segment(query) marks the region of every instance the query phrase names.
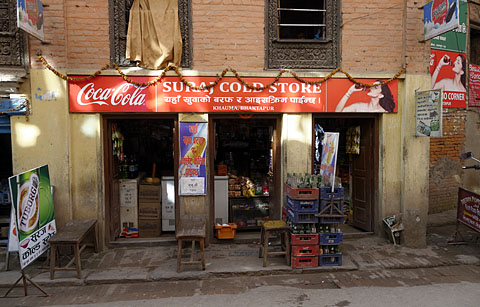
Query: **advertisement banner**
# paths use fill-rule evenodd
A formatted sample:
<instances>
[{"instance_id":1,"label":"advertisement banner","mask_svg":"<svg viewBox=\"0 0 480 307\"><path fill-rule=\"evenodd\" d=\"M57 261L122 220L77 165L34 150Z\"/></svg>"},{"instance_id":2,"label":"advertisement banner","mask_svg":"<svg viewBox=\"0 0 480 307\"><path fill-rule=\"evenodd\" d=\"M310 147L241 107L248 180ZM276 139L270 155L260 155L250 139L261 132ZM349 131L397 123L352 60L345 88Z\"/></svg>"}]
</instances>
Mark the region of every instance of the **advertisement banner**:
<instances>
[{"instance_id":1,"label":"advertisement banner","mask_svg":"<svg viewBox=\"0 0 480 307\"><path fill-rule=\"evenodd\" d=\"M332 188L332 192L334 191L335 177L339 138L339 132L325 132L322 142L322 149L320 170L320 174L322 177L322 182L330 183Z\"/></svg>"},{"instance_id":2,"label":"advertisement banner","mask_svg":"<svg viewBox=\"0 0 480 307\"><path fill-rule=\"evenodd\" d=\"M448 108L466 108L466 54L439 50L431 50L430 61L431 87L433 89L441 89L443 92L443 107Z\"/></svg>"},{"instance_id":3,"label":"advertisement banner","mask_svg":"<svg viewBox=\"0 0 480 307\"><path fill-rule=\"evenodd\" d=\"M480 65L469 64L469 98L468 102L469 106L474 107L480 107Z\"/></svg>"},{"instance_id":4,"label":"advertisement banner","mask_svg":"<svg viewBox=\"0 0 480 307\"><path fill-rule=\"evenodd\" d=\"M415 93L416 107L416 136L442 137L442 90L432 90L430 91L419 91Z\"/></svg>"},{"instance_id":5,"label":"advertisement banner","mask_svg":"<svg viewBox=\"0 0 480 307\"><path fill-rule=\"evenodd\" d=\"M459 24L457 28L434 37L430 41L432 50L433 49L465 53L466 53L466 41L467 19L467 13L468 7L467 0L459 0Z\"/></svg>"},{"instance_id":6,"label":"advertisement banner","mask_svg":"<svg viewBox=\"0 0 480 307\"><path fill-rule=\"evenodd\" d=\"M10 189L17 228L17 234L19 245L18 249L21 269L26 267L49 248L48 239L56 233L53 202L48 167L49 166L45 165L38 168L10 177L9 180Z\"/></svg>"},{"instance_id":7,"label":"advertisement banner","mask_svg":"<svg viewBox=\"0 0 480 307\"><path fill-rule=\"evenodd\" d=\"M182 112L186 113L193 112L209 113L214 112L258 112L307 113L330 112L398 112L398 81L395 80L387 84L375 86L371 88L357 87L348 79L330 79L318 85L304 83L292 78L281 78L269 88L262 90L251 89L234 77L225 77L215 86L209 89L201 90L192 89L182 82L179 77L165 77L154 85L146 87L129 83L119 76L99 76L91 80L78 82L69 81L69 112L117 112ZM274 81L274 77L244 77L244 82L254 86L264 86ZM184 77L188 82L196 86L204 86L215 82L217 77ZM155 77L130 77L135 82L150 82ZM371 84L382 80L370 79L359 79L360 82ZM305 80L314 81L317 79L309 78Z\"/></svg>"},{"instance_id":8,"label":"advertisement banner","mask_svg":"<svg viewBox=\"0 0 480 307\"><path fill-rule=\"evenodd\" d=\"M17 26L21 29L39 39L44 42L44 34L43 11L43 3L39 0L17 0Z\"/></svg>"},{"instance_id":9,"label":"advertisement banner","mask_svg":"<svg viewBox=\"0 0 480 307\"><path fill-rule=\"evenodd\" d=\"M458 0L434 0L424 5L424 29L425 41L433 37L456 28L457 28L459 23L458 4Z\"/></svg>"},{"instance_id":10,"label":"advertisement banner","mask_svg":"<svg viewBox=\"0 0 480 307\"><path fill-rule=\"evenodd\" d=\"M208 123L180 122L180 154L179 173L180 195L206 195L206 149L207 143Z\"/></svg>"},{"instance_id":11,"label":"advertisement banner","mask_svg":"<svg viewBox=\"0 0 480 307\"><path fill-rule=\"evenodd\" d=\"M457 220L467 226L479 232L480 232L480 195L474 193L464 189L459 188L458 197L457 216Z\"/></svg>"}]
</instances>

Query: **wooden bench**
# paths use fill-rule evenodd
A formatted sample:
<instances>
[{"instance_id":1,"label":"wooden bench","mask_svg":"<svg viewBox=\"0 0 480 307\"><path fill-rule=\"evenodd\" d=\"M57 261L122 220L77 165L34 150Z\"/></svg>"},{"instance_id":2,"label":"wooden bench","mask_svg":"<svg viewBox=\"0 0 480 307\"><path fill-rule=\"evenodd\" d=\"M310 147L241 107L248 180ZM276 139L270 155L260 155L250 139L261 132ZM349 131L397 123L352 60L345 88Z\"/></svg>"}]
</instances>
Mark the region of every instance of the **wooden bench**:
<instances>
[{"instance_id":1,"label":"wooden bench","mask_svg":"<svg viewBox=\"0 0 480 307\"><path fill-rule=\"evenodd\" d=\"M97 252L97 246L96 227L97 221L92 219L87 219L83 220L73 220L66 224L61 230L57 230L57 233L50 238L48 242L50 243L50 277L53 281L56 270L76 270L78 279L82 278L81 269L81 264L80 253L90 244L84 244L80 247L84 240L89 234L93 234L93 244L95 252ZM73 248L74 256L66 266L62 267L60 256L57 264L57 249L62 246L68 246ZM69 267L74 263L77 265L74 267Z\"/></svg>"},{"instance_id":2,"label":"wooden bench","mask_svg":"<svg viewBox=\"0 0 480 307\"><path fill-rule=\"evenodd\" d=\"M181 229L177 231L176 238L178 243L177 266L177 272L181 272L181 265L191 265L202 264L202 270L205 270L205 254L204 250L206 233L205 235L205 227L200 226L196 226L196 227ZM184 241L192 241L192 249L190 259L190 261L182 261L182 249ZM194 261L195 251L195 241L199 241L201 256L201 261Z\"/></svg>"}]
</instances>

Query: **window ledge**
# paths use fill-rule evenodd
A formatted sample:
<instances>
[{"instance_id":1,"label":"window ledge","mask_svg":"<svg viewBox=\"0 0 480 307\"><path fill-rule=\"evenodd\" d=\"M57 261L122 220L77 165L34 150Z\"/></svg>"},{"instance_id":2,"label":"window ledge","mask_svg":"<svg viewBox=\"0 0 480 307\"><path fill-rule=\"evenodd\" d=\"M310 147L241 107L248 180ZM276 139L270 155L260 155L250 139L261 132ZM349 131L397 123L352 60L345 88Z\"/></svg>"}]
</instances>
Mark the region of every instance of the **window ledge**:
<instances>
[{"instance_id":1,"label":"window ledge","mask_svg":"<svg viewBox=\"0 0 480 307\"><path fill-rule=\"evenodd\" d=\"M330 39L323 40L311 39L305 39L301 40L297 39L276 39L272 41L276 43L286 43L305 44L323 44L332 42L332 40Z\"/></svg>"}]
</instances>

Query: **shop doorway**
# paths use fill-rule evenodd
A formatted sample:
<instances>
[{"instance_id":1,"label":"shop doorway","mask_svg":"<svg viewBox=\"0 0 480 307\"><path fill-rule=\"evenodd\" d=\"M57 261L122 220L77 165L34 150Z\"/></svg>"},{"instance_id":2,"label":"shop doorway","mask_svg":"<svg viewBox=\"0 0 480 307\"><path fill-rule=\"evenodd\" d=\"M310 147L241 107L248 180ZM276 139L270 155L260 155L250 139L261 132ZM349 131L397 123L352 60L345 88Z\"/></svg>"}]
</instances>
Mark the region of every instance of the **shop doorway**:
<instances>
[{"instance_id":1,"label":"shop doorway","mask_svg":"<svg viewBox=\"0 0 480 307\"><path fill-rule=\"evenodd\" d=\"M211 134L210 139L215 141L210 146L210 170L213 175L213 207L211 211L211 219L216 223L236 223L240 232L255 231L259 230L262 221L280 218L280 171L279 167L280 163L279 134L280 116L250 115L246 118L238 115L230 116L210 115Z\"/></svg>"},{"instance_id":2,"label":"shop doorway","mask_svg":"<svg viewBox=\"0 0 480 307\"><path fill-rule=\"evenodd\" d=\"M350 116L336 117L322 116L316 116L314 122L317 128L317 137L319 128L326 132L339 132L340 136L337 163L337 171L336 176L340 178L345 191L344 206L344 212L348 217L345 225L342 225L346 233L367 232L374 232L374 211L376 199L375 194L375 189L377 181L375 173L378 168L378 141L377 115L369 115L361 117ZM349 132L360 131L360 136L359 153L349 153L351 149L348 144L347 135ZM313 160L314 161L314 173L319 174L319 169L318 157L315 150L321 150L321 143L318 147L314 146ZM313 144L317 144L314 140Z\"/></svg>"},{"instance_id":3,"label":"shop doorway","mask_svg":"<svg viewBox=\"0 0 480 307\"><path fill-rule=\"evenodd\" d=\"M177 122L174 116L120 116L110 115L104 117L105 138L105 161L106 213L108 221L109 238L111 242L119 239L126 240L131 240L135 238L147 238L170 237L174 235L175 231L176 210L175 206L177 192L174 184L176 176L175 171L177 164L174 151L176 140L175 134Z\"/></svg>"}]
</instances>

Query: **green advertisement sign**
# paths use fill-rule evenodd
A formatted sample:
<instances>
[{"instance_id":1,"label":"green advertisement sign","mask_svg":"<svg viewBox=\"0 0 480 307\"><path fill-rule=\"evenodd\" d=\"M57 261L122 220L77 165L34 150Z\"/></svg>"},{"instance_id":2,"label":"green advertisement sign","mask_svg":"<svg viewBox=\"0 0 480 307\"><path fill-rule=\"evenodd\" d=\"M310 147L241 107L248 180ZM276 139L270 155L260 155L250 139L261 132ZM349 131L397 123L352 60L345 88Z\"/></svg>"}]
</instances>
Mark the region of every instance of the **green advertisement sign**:
<instances>
[{"instance_id":1,"label":"green advertisement sign","mask_svg":"<svg viewBox=\"0 0 480 307\"><path fill-rule=\"evenodd\" d=\"M468 7L467 0L459 0L459 24L458 28L444 33L434 37L431 40L431 48L439 50L451 51L465 53L466 51L466 42L467 20L467 9Z\"/></svg>"},{"instance_id":2,"label":"green advertisement sign","mask_svg":"<svg viewBox=\"0 0 480 307\"><path fill-rule=\"evenodd\" d=\"M32 262L49 248L48 239L56 233L56 228L54 216L53 198L52 197L48 166L45 165L26 172L10 177L9 182L12 199L13 209L13 217L16 223L16 236L18 237L19 249L20 265L22 269Z\"/></svg>"}]
</instances>

